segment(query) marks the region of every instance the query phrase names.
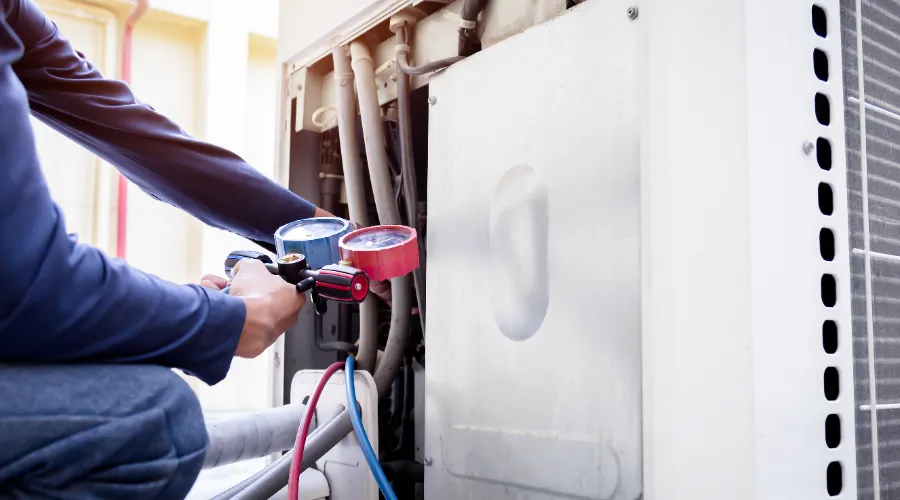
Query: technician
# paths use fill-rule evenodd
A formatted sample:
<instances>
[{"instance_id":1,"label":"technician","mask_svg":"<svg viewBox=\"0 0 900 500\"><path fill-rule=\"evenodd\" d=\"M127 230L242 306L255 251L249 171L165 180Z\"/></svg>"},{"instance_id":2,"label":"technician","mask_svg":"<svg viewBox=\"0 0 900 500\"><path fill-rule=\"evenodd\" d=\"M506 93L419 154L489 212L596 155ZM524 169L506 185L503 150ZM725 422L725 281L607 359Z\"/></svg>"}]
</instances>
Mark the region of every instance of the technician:
<instances>
[{"instance_id":1,"label":"technician","mask_svg":"<svg viewBox=\"0 0 900 500\"><path fill-rule=\"evenodd\" d=\"M61 211L51 198L39 164L29 114L116 166L128 179L159 200L178 207L213 226L271 245L275 229L286 222L326 213L262 176L235 154L191 137L174 123L138 101L124 82L107 79L60 35L59 30L31 0L0 0L0 364L0 498L74 498L178 499L186 495L199 473L208 441L199 404L188 384L166 367L179 368L212 385L224 379L234 356L257 357L295 322L304 297L254 260L241 263L228 296L208 280L206 286L173 284L133 268L75 240L67 232Z\"/></svg>"}]
</instances>

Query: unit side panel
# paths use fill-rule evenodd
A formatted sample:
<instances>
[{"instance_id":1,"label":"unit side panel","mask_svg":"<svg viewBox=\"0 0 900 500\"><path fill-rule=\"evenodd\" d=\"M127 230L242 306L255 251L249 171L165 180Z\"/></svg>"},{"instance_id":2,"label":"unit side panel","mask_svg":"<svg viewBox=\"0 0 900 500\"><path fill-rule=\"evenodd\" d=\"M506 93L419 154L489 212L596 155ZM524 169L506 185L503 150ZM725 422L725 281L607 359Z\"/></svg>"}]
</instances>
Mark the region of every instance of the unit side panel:
<instances>
[{"instance_id":1,"label":"unit side panel","mask_svg":"<svg viewBox=\"0 0 900 500\"><path fill-rule=\"evenodd\" d=\"M635 68L637 25L625 14L631 3L620 0L591 1L486 50L431 80L433 103L429 127L429 301L426 379L426 492L427 499L531 499L562 498L635 500L641 493L640 204L639 155Z\"/></svg>"}]
</instances>

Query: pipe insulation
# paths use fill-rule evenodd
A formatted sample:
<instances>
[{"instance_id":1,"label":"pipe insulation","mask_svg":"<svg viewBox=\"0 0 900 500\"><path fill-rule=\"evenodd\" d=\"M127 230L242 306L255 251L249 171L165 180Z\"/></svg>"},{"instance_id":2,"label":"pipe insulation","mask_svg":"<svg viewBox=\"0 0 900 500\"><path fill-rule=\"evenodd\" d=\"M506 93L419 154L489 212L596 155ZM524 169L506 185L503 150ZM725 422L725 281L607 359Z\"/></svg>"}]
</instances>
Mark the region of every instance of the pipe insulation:
<instances>
[{"instance_id":1,"label":"pipe insulation","mask_svg":"<svg viewBox=\"0 0 900 500\"><path fill-rule=\"evenodd\" d=\"M265 456L292 449L301 418L307 406L295 403L275 408L243 414L235 417L219 419L207 422L207 433L209 437L209 445L204 459L203 468L207 469Z\"/></svg>"},{"instance_id":2,"label":"pipe insulation","mask_svg":"<svg viewBox=\"0 0 900 500\"><path fill-rule=\"evenodd\" d=\"M269 499L281 490L287 484L290 472L291 459L290 454L286 454L287 460L283 457L262 471L215 498L212 500L260 500ZM342 408L338 416L318 428L312 433L307 441L301 465L301 472L307 469L352 431L352 424L349 412Z\"/></svg>"},{"instance_id":3,"label":"pipe insulation","mask_svg":"<svg viewBox=\"0 0 900 500\"><path fill-rule=\"evenodd\" d=\"M377 95L374 66L370 51L363 42L355 41L350 44L351 63L355 78L368 168L380 225L401 225L399 212L394 200L393 189L390 174L381 113Z\"/></svg>"},{"instance_id":4,"label":"pipe insulation","mask_svg":"<svg viewBox=\"0 0 900 500\"><path fill-rule=\"evenodd\" d=\"M248 499L268 499L280 491L287 483L291 464L292 454L288 453L280 457L276 461L222 493L216 496L211 500ZM313 431L309 437L302 462L304 470L313 464L333 446L328 447L314 458L310 452L312 442L318 439L317 443L323 443L322 432L330 432L329 439L334 439L341 429L332 425L342 415L347 415L345 419L352 429L352 424L344 407L340 405L326 417L325 422ZM348 433L337 435L337 443Z\"/></svg>"},{"instance_id":5,"label":"pipe insulation","mask_svg":"<svg viewBox=\"0 0 900 500\"><path fill-rule=\"evenodd\" d=\"M407 219L410 226L418 228L419 224L418 197L418 187L413 149L411 106L411 97L410 76L402 71L397 71L397 98L398 108L401 157L401 176ZM417 238L420 266L413 271L413 279L421 329L424 337L426 324L425 269L424 237ZM398 48L408 47L408 30L405 23L401 23L396 29L396 59L399 67L406 54Z\"/></svg>"},{"instance_id":6,"label":"pipe insulation","mask_svg":"<svg viewBox=\"0 0 900 500\"><path fill-rule=\"evenodd\" d=\"M368 213L366 209L366 188L364 174L364 169L361 159L356 125L357 107L354 89L354 76L347 47L337 47L332 53L334 64L334 72L338 129L342 164L344 173L344 181L349 211L350 219L362 226L369 226Z\"/></svg>"},{"instance_id":7,"label":"pipe insulation","mask_svg":"<svg viewBox=\"0 0 900 500\"><path fill-rule=\"evenodd\" d=\"M351 64L355 77L369 173L380 224L387 225L401 225L398 207L394 199L385 143L383 126L376 88L374 66L369 49L363 42L355 41L350 44ZM407 275L391 279L392 309L390 329L382 362L377 368L374 376L379 396L384 396L389 389L399 369L406 348L412 304L412 297L410 291L410 280Z\"/></svg>"},{"instance_id":8,"label":"pipe insulation","mask_svg":"<svg viewBox=\"0 0 900 500\"><path fill-rule=\"evenodd\" d=\"M351 220L363 227L370 225L366 203L366 191L365 174L361 159L356 125L357 107L354 85L354 76L347 47L337 47L332 54L335 69L334 74L336 89L336 104L339 139L347 201ZM377 318L378 314L376 298L370 296L359 305L360 323L359 346L357 357L361 369L373 373L376 365L376 353L378 345Z\"/></svg>"}]
</instances>

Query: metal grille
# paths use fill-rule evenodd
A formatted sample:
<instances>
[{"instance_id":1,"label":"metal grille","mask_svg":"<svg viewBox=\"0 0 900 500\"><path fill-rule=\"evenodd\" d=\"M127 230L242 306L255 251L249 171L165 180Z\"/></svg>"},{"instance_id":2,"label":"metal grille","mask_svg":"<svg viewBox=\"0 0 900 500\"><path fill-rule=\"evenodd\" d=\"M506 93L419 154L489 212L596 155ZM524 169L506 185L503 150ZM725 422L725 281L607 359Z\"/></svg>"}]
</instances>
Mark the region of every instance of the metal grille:
<instances>
[{"instance_id":1,"label":"metal grille","mask_svg":"<svg viewBox=\"0 0 900 500\"><path fill-rule=\"evenodd\" d=\"M847 158L848 192L851 256L854 371L855 386L858 499L900 499L900 0L841 0L842 49ZM863 93L859 91L859 67L864 75ZM862 65L859 60L860 44L862 48ZM865 105L859 103L862 94ZM870 383L874 373L875 385Z\"/></svg>"}]
</instances>

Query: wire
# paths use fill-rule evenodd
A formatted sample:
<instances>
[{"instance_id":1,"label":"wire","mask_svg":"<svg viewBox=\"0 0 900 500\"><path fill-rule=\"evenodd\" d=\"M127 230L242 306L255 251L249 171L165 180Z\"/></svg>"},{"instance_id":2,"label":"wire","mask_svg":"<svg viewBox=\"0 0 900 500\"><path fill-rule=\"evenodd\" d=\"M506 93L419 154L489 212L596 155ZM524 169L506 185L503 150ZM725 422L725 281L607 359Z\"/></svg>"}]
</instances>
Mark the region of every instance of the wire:
<instances>
[{"instance_id":1,"label":"wire","mask_svg":"<svg viewBox=\"0 0 900 500\"><path fill-rule=\"evenodd\" d=\"M419 66L411 66L408 61L404 53L398 64L401 70L406 74L419 76L444 69L465 59L463 56L455 56L433 61Z\"/></svg>"},{"instance_id":2,"label":"wire","mask_svg":"<svg viewBox=\"0 0 900 500\"><path fill-rule=\"evenodd\" d=\"M363 452L370 469L380 489L386 500L398 500L380 465L363 426L359 408L356 398L354 370L355 360L353 356L349 356L345 362L345 383L348 400L348 404L347 408L349 412L354 432L360 447Z\"/></svg>"},{"instance_id":3,"label":"wire","mask_svg":"<svg viewBox=\"0 0 900 500\"><path fill-rule=\"evenodd\" d=\"M320 379L309 401L298 431L297 437L293 451L288 486L288 498L298 498L299 492L299 479L304 448L306 444L307 437L312 418L314 414L317 402L327 383L333 374L344 367L344 363L340 362L336 362L327 368Z\"/></svg>"},{"instance_id":4,"label":"wire","mask_svg":"<svg viewBox=\"0 0 900 500\"><path fill-rule=\"evenodd\" d=\"M444 69L467 58L461 55L433 61L429 63L419 66L412 66L409 60L410 48L407 44L409 39L408 33L408 29L404 24L397 32L397 38L403 42L395 45L395 52L399 69L405 74L419 76Z\"/></svg>"}]
</instances>

